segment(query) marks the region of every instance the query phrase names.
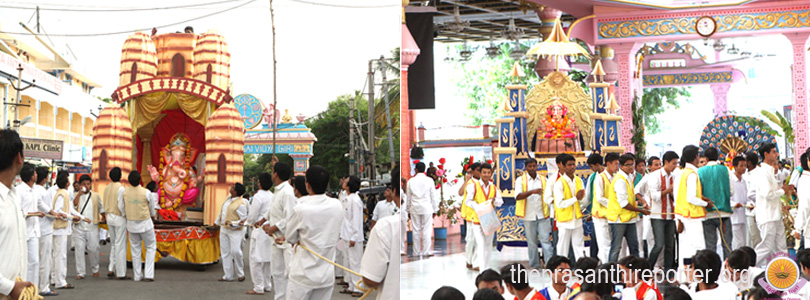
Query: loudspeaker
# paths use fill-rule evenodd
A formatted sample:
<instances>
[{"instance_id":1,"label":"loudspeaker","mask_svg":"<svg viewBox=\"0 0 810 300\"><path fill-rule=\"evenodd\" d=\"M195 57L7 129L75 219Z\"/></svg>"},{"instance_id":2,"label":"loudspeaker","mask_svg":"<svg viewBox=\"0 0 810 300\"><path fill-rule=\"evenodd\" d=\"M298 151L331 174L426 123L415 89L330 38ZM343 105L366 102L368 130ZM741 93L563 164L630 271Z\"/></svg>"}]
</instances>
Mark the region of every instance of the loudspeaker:
<instances>
[{"instance_id":1,"label":"loudspeaker","mask_svg":"<svg viewBox=\"0 0 810 300\"><path fill-rule=\"evenodd\" d=\"M434 63L433 50L434 27L433 26L433 13L406 13L406 24L416 43L420 50L420 53L415 62L408 67L408 95L409 109L435 109Z\"/></svg>"}]
</instances>

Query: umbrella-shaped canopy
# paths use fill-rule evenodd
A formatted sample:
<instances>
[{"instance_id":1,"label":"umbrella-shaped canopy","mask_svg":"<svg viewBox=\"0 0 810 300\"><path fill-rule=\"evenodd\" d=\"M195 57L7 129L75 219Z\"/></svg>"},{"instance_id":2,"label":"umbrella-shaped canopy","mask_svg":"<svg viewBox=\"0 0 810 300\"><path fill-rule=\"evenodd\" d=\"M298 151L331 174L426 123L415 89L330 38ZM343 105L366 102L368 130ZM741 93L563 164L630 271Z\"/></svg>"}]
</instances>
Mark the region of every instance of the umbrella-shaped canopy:
<instances>
[{"instance_id":1,"label":"umbrella-shaped canopy","mask_svg":"<svg viewBox=\"0 0 810 300\"><path fill-rule=\"evenodd\" d=\"M572 56L582 55L590 58L589 52L576 42L571 42L566 34L563 30L559 18L555 22L554 28L546 40L532 47L527 53L527 55L535 55L543 57ZM559 62L556 67L559 71Z\"/></svg>"}]
</instances>

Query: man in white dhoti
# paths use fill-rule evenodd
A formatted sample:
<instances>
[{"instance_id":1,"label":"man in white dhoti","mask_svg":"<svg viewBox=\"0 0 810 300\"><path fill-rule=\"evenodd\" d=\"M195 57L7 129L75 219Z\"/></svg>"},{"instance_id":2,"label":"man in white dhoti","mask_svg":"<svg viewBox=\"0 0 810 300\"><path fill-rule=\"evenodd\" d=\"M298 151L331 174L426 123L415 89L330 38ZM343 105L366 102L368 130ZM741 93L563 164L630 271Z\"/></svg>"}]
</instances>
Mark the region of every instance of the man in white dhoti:
<instances>
[{"instance_id":1,"label":"man in white dhoti","mask_svg":"<svg viewBox=\"0 0 810 300\"><path fill-rule=\"evenodd\" d=\"M134 281L139 281L143 280L149 282L154 281L154 268L156 248L156 238L152 219L155 215L155 199L152 198L150 191L141 186L141 178L139 172L133 171L128 174L128 180L131 186L126 188L124 192L120 195L118 202L118 209L122 213L122 217L126 219L126 226L130 242L130 249L134 276L133 277ZM145 268L141 263L142 258L141 256L142 250L141 243L142 241L146 250L144 258ZM116 276L122 277L116 272Z\"/></svg>"},{"instance_id":2,"label":"man in white dhoti","mask_svg":"<svg viewBox=\"0 0 810 300\"><path fill-rule=\"evenodd\" d=\"M72 232L72 220L81 219L81 214L73 208L70 202L69 195L65 189L68 185L68 176L66 175L58 175L56 182L58 188L53 199L53 211L60 214L61 218L53 221L54 230L53 234L54 238L54 276L53 281L57 289L71 289L75 287L67 283L66 279L67 269L67 238ZM88 223L92 220L84 219L83 221Z\"/></svg>"},{"instance_id":3,"label":"man in white dhoti","mask_svg":"<svg viewBox=\"0 0 810 300\"><path fill-rule=\"evenodd\" d=\"M274 171L272 177L273 182L275 185L273 200L265 216L267 222L264 226L264 234L274 241L276 237L283 236L294 207L298 201L294 194L294 189L289 183L288 179L293 175L293 168L288 164L283 162L279 162L274 165ZM273 243L273 245L266 250L270 252L271 272L273 282L275 299L279 300L285 299L288 282L290 261L292 257L292 247L288 243L280 244Z\"/></svg>"},{"instance_id":4,"label":"man in white dhoti","mask_svg":"<svg viewBox=\"0 0 810 300\"><path fill-rule=\"evenodd\" d=\"M0 260L0 296L7 296L14 300L18 299L24 288L33 285L30 281L16 282L16 277L26 277L27 251L27 236L25 220L20 208L20 198L12 184L23 167L23 144L16 131L8 130L0 130L0 157L4 158L0 160L0 252L3 256Z\"/></svg>"},{"instance_id":5,"label":"man in white dhoti","mask_svg":"<svg viewBox=\"0 0 810 300\"><path fill-rule=\"evenodd\" d=\"M759 152L763 162L753 175L751 181L756 193L756 222L760 231L761 241L755 248L757 255L757 266L764 266L768 261L769 255L781 252L787 252L785 233L785 229L782 220L782 214L783 204L781 197L785 195L790 195L795 192L795 188L790 185L780 185L776 177L778 170L778 163L779 155L775 144L770 143L760 146Z\"/></svg>"},{"instance_id":6,"label":"man in white dhoti","mask_svg":"<svg viewBox=\"0 0 810 300\"><path fill-rule=\"evenodd\" d=\"M439 199L435 198L435 184L432 178L425 176L425 164L421 162L416 164L416 175L408 181L407 190L407 198L409 211L412 224L413 234L413 255L419 257L432 255L432 248L433 218L438 210ZM468 189L473 185L468 185Z\"/></svg>"},{"instance_id":7,"label":"man in white dhoti","mask_svg":"<svg viewBox=\"0 0 810 300\"><path fill-rule=\"evenodd\" d=\"M340 203L324 195L329 182L329 175L326 169L317 165L313 165L306 172L306 184L309 195L301 198L299 203L295 206L284 231L284 237L277 238L277 242L287 241L292 244L299 244L328 259L334 259L344 213ZM287 286L286 299L291 300L325 300L330 299L334 285L334 266L321 259L304 249L299 248L294 252L289 267L289 281Z\"/></svg>"},{"instance_id":8,"label":"man in white dhoti","mask_svg":"<svg viewBox=\"0 0 810 300\"><path fill-rule=\"evenodd\" d=\"M272 290L271 263L270 249L275 243L260 227L267 222L264 217L267 213L273 200L273 195L269 190L273 185L272 176L266 172L259 175L260 190L254 196L250 204L249 211L246 223L255 225L251 233L249 258L251 279L253 283L253 289L246 292L248 294L261 295Z\"/></svg>"},{"instance_id":9,"label":"man in white dhoti","mask_svg":"<svg viewBox=\"0 0 810 300\"><path fill-rule=\"evenodd\" d=\"M120 167L114 167L109 173L109 177L112 182L105 187L102 200L105 213L104 216L108 225L111 244L108 272L107 277L116 277L121 280L129 279L126 276L126 258L127 236L126 229L127 221L123 216L123 214L118 205L118 199L123 197L125 189L120 182L122 174Z\"/></svg>"},{"instance_id":10,"label":"man in white dhoti","mask_svg":"<svg viewBox=\"0 0 810 300\"><path fill-rule=\"evenodd\" d=\"M50 215L44 217L39 219L40 236L39 241L39 268L38 272L39 276L38 285L40 295L45 296L54 296L58 294L50 290L51 277L53 262L53 221L56 214L53 210L53 202L44 186L48 180L49 171L47 167L36 167L37 183L34 187L34 194L43 207L49 211Z\"/></svg>"},{"instance_id":11,"label":"man in white dhoti","mask_svg":"<svg viewBox=\"0 0 810 300\"><path fill-rule=\"evenodd\" d=\"M89 223L83 221L76 225L76 229L73 233L73 239L76 249L74 253L76 265L77 275L75 279L79 280L84 279L86 268L85 257L84 253L86 248L89 257L91 270L93 277L99 277L99 244L98 239L99 229L98 224L101 219L101 214L104 210L101 198L99 194L91 190L92 186L92 181L89 175L82 175L79 180L80 188L76 193L74 203L78 204L79 212L84 219L93 221Z\"/></svg>"},{"instance_id":12,"label":"man in white dhoti","mask_svg":"<svg viewBox=\"0 0 810 300\"><path fill-rule=\"evenodd\" d=\"M350 176L346 186L348 190L347 204L344 208L344 218L341 229L340 237L343 247L344 266L353 270L359 270L363 252L364 233L363 230L363 203L358 194L361 184L360 179L354 176ZM345 294L350 294L356 297L362 294L358 286L358 282L362 278L353 274L347 274L349 287L339 292Z\"/></svg>"},{"instance_id":13,"label":"man in white dhoti","mask_svg":"<svg viewBox=\"0 0 810 300\"><path fill-rule=\"evenodd\" d=\"M220 244L221 258L224 274L218 281L234 281L234 272L238 281L244 281L244 261L241 247L245 234L245 224L248 214L248 207L247 203L242 197L245 192L245 187L240 183L236 183L229 189L230 197L223 204L219 215L215 224L220 226ZM236 269L234 271L234 264Z\"/></svg>"}]
</instances>

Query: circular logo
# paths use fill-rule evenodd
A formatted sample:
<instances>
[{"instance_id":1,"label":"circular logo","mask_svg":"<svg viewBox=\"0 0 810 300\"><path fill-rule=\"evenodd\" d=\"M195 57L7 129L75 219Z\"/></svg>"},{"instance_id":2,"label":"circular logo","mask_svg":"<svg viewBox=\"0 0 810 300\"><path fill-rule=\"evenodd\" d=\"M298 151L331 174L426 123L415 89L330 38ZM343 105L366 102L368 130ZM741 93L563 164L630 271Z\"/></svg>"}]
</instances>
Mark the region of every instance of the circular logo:
<instances>
[{"instance_id":1,"label":"circular logo","mask_svg":"<svg viewBox=\"0 0 810 300\"><path fill-rule=\"evenodd\" d=\"M794 286L799 280L798 273L798 265L791 259L783 257L774 258L767 266L766 271L766 279L769 284L775 288L783 291L788 290Z\"/></svg>"}]
</instances>

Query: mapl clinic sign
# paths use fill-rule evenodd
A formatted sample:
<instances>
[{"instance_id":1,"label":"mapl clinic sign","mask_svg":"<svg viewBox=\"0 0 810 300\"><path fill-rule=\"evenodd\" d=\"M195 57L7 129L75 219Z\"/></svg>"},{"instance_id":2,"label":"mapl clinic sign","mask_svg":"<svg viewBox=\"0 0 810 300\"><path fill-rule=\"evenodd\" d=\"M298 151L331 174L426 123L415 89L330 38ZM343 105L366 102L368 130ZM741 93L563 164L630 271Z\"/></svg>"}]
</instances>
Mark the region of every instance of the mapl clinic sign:
<instances>
[{"instance_id":1,"label":"mapl clinic sign","mask_svg":"<svg viewBox=\"0 0 810 300\"><path fill-rule=\"evenodd\" d=\"M57 140L34 139L30 138L21 138L24 146L24 157L29 158L33 158L50 159L61 160L63 151L63 141Z\"/></svg>"}]
</instances>

